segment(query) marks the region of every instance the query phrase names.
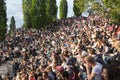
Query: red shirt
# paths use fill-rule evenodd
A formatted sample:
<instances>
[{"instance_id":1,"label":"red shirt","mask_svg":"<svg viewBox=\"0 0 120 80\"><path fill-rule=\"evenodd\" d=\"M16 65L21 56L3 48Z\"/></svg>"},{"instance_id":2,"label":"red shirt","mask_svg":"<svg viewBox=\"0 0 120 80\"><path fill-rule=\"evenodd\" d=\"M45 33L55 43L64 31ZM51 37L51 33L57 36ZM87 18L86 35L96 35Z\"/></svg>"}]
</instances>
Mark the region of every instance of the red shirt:
<instances>
[{"instance_id":1,"label":"red shirt","mask_svg":"<svg viewBox=\"0 0 120 80\"><path fill-rule=\"evenodd\" d=\"M31 77L30 80L36 80L35 77Z\"/></svg>"}]
</instances>

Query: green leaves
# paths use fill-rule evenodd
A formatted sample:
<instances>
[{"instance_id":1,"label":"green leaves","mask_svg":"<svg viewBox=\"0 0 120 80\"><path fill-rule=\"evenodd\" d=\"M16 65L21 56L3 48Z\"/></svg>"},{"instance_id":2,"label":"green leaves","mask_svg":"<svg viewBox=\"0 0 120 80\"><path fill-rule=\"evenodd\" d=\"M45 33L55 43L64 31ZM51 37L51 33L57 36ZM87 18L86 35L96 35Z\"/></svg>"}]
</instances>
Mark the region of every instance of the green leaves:
<instances>
[{"instance_id":1,"label":"green leaves","mask_svg":"<svg viewBox=\"0 0 120 80\"><path fill-rule=\"evenodd\" d=\"M85 6L85 0L74 0L74 5L73 3L74 7L73 8L75 16L79 16L84 10Z\"/></svg>"},{"instance_id":2,"label":"green leaves","mask_svg":"<svg viewBox=\"0 0 120 80\"><path fill-rule=\"evenodd\" d=\"M120 0L104 0L104 3L107 9L108 9L107 14L107 15L111 16L109 17L113 19L111 20L112 22L110 23L114 23L120 25Z\"/></svg>"},{"instance_id":3,"label":"green leaves","mask_svg":"<svg viewBox=\"0 0 120 80\"><path fill-rule=\"evenodd\" d=\"M23 0L23 8L24 20L24 24L26 27L27 28L38 28L38 29L47 25L55 21L57 17L57 9L56 0L31 0L33 1L29 0Z\"/></svg>"},{"instance_id":4,"label":"green leaves","mask_svg":"<svg viewBox=\"0 0 120 80\"><path fill-rule=\"evenodd\" d=\"M32 4L32 0L22 0L22 7L24 19L24 26L27 28L31 28L32 26L31 18L30 13L30 9Z\"/></svg>"},{"instance_id":5,"label":"green leaves","mask_svg":"<svg viewBox=\"0 0 120 80\"><path fill-rule=\"evenodd\" d=\"M46 0L46 24L49 24L55 21L57 17L57 9L56 0Z\"/></svg>"},{"instance_id":6,"label":"green leaves","mask_svg":"<svg viewBox=\"0 0 120 80\"><path fill-rule=\"evenodd\" d=\"M10 26L10 30L13 31L16 29L15 20L13 15L11 18Z\"/></svg>"},{"instance_id":7,"label":"green leaves","mask_svg":"<svg viewBox=\"0 0 120 80\"><path fill-rule=\"evenodd\" d=\"M67 17L68 9L68 5L66 0L61 0L60 3L60 19L63 19Z\"/></svg>"},{"instance_id":8,"label":"green leaves","mask_svg":"<svg viewBox=\"0 0 120 80\"><path fill-rule=\"evenodd\" d=\"M93 11L95 11L97 15L97 12L99 14L104 13L104 17L110 16L108 17L111 18L111 23L117 24L120 25L120 0L102 0L100 1L104 4L102 5L98 2L97 2L94 0L74 0L74 5L73 9L75 14L75 16L79 16L84 10L86 6L87 3L88 5L88 1L92 3L92 7L91 5Z\"/></svg>"},{"instance_id":9,"label":"green leaves","mask_svg":"<svg viewBox=\"0 0 120 80\"><path fill-rule=\"evenodd\" d=\"M0 40L1 42L4 38L6 33L7 28L7 24L5 23L7 23L6 12L6 5L4 0L1 0L0 3Z\"/></svg>"},{"instance_id":10,"label":"green leaves","mask_svg":"<svg viewBox=\"0 0 120 80\"><path fill-rule=\"evenodd\" d=\"M39 29L41 25L43 27L44 26L44 22L45 10L45 0L32 0L32 5L30 13L32 22L32 27L37 28Z\"/></svg>"}]
</instances>

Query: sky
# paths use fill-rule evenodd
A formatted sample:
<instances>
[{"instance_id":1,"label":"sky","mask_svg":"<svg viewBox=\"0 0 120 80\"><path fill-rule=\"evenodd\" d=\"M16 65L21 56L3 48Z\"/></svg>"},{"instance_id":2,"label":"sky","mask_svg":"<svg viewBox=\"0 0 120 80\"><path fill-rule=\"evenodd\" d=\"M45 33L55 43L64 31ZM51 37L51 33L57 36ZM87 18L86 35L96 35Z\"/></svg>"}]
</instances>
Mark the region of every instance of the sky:
<instances>
[{"instance_id":1,"label":"sky","mask_svg":"<svg viewBox=\"0 0 120 80\"><path fill-rule=\"evenodd\" d=\"M23 19L22 8L22 0L6 0L7 12L7 21L8 19L7 23L9 27L11 17L14 16L16 23L16 27L19 28L21 27L23 23ZM68 17L70 17L74 15L73 8L73 0L67 0L68 2ZM57 0L57 6L61 5L60 4L60 0ZM59 9L58 12L57 16L60 16L59 15ZM58 18L59 18L60 17L58 17Z\"/></svg>"}]
</instances>

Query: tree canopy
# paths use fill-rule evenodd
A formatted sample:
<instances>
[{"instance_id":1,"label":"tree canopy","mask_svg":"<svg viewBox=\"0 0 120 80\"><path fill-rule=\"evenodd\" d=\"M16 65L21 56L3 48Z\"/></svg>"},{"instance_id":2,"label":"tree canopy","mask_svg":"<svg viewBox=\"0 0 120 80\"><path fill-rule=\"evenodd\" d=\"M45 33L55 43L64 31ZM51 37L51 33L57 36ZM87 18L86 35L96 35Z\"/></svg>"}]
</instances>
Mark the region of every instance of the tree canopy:
<instances>
[{"instance_id":1,"label":"tree canopy","mask_svg":"<svg viewBox=\"0 0 120 80\"><path fill-rule=\"evenodd\" d=\"M120 25L120 0L103 0L104 3L107 10L107 17L108 15L111 19L112 17L112 23L114 23Z\"/></svg>"},{"instance_id":2,"label":"tree canopy","mask_svg":"<svg viewBox=\"0 0 120 80\"><path fill-rule=\"evenodd\" d=\"M74 4L73 9L75 16L77 16L82 15L80 14L84 11L86 0L74 0L73 6Z\"/></svg>"},{"instance_id":3,"label":"tree canopy","mask_svg":"<svg viewBox=\"0 0 120 80\"><path fill-rule=\"evenodd\" d=\"M56 0L46 0L46 18L47 16L46 20L46 24L50 24L50 23L55 21L57 18L57 9Z\"/></svg>"},{"instance_id":4,"label":"tree canopy","mask_svg":"<svg viewBox=\"0 0 120 80\"><path fill-rule=\"evenodd\" d=\"M10 30L12 30L12 31L16 29L16 26L14 16L12 16L11 19L10 26Z\"/></svg>"},{"instance_id":5,"label":"tree canopy","mask_svg":"<svg viewBox=\"0 0 120 80\"><path fill-rule=\"evenodd\" d=\"M0 32L1 30L0 35L0 41L2 41L5 37L5 36L7 29L7 24L6 11L6 5L5 0L1 0L0 3Z\"/></svg>"},{"instance_id":6,"label":"tree canopy","mask_svg":"<svg viewBox=\"0 0 120 80\"><path fill-rule=\"evenodd\" d=\"M40 28L45 26L55 21L57 17L57 9L56 0L23 0L22 4L24 19L24 26L27 28Z\"/></svg>"},{"instance_id":7,"label":"tree canopy","mask_svg":"<svg viewBox=\"0 0 120 80\"><path fill-rule=\"evenodd\" d=\"M23 14L24 18L23 16L24 20L24 26L27 28L31 28L32 26L31 18L30 14L30 10L32 2L32 0L22 0L22 6Z\"/></svg>"},{"instance_id":8,"label":"tree canopy","mask_svg":"<svg viewBox=\"0 0 120 80\"><path fill-rule=\"evenodd\" d=\"M33 29L34 28L38 28L39 30L39 28L44 26L45 24L46 15L46 11L45 0L32 0L32 4L30 12L32 24Z\"/></svg>"},{"instance_id":9,"label":"tree canopy","mask_svg":"<svg viewBox=\"0 0 120 80\"><path fill-rule=\"evenodd\" d=\"M60 3L60 19L67 18L68 9L68 5L66 0L61 0Z\"/></svg>"}]
</instances>

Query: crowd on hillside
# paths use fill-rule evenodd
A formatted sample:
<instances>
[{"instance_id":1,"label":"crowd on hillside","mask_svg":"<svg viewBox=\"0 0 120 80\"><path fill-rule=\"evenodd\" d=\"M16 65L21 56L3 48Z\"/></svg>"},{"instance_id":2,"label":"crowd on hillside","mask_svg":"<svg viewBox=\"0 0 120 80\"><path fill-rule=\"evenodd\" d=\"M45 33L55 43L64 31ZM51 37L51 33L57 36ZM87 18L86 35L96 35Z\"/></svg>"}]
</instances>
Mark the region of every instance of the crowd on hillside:
<instances>
[{"instance_id":1,"label":"crowd on hillside","mask_svg":"<svg viewBox=\"0 0 120 80\"><path fill-rule=\"evenodd\" d=\"M4 64L7 61L12 61L13 73L13 77L12 75L11 77L9 72L5 75L4 76L0 75L0 80L119 80L120 78L119 73L120 75L120 27L116 25L110 24L109 23L109 19L103 18L102 16L98 15L92 15L87 18L81 17L82 16L75 18L70 18L59 21L59 20L54 23L50 25L45 29L38 29L40 30L32 29L26 30L22 28L17 30L11 34L7 34L5 39L4 41L0 43L0 65Z\"/></svg>"}]
</instances>

